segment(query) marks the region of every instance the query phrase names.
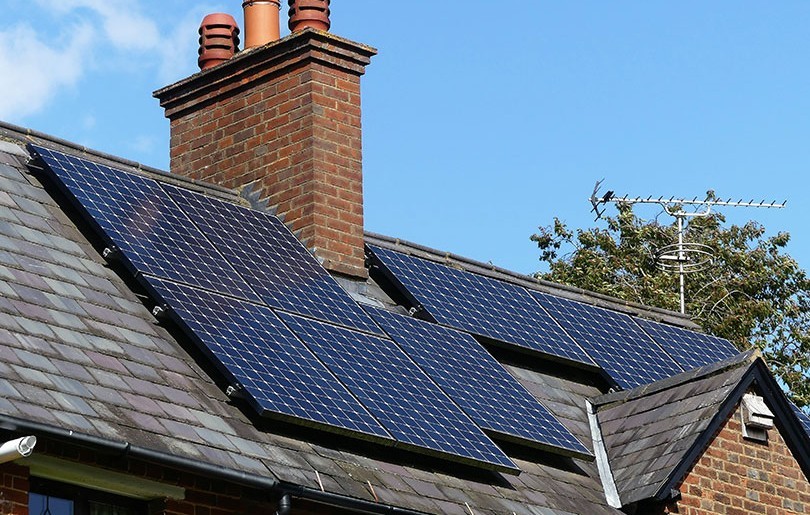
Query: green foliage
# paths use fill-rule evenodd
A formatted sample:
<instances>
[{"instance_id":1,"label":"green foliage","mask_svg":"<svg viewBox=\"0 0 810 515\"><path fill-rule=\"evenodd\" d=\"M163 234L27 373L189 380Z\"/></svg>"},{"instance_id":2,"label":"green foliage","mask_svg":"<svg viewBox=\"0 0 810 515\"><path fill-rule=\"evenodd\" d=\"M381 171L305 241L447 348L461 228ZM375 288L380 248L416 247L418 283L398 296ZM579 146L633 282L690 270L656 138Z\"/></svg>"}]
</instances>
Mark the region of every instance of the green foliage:
<instances>
[{"instance_id":1,"label":"green foliage","mask_svg":"<svg viewBox=\"0 0 810 515\"><path fill-rule=\"evenodd\" d=\"M686 226L684 241L704 244L713 250L713 262L706 268L690 274L686 279L686 312L708 333L731 340L740 350L755 346L761 349L766 361L798 406L810 406L810 280L794 259L783 252L790 238L786 232L767 237L763 226L755 222L726 226L722 214L713 213L708 216L692 218ZM606 218L607 227L571 230L558 219L532 236L541 252L540 260L548 264L549 272L535 274L540 278L613 296L621 299L677 311L680 307L678 274L661 270L656 264L655 252L678 241L677 227L637 218L630 205L618 204L618 216Z\"/></svg>"}]
</instances>

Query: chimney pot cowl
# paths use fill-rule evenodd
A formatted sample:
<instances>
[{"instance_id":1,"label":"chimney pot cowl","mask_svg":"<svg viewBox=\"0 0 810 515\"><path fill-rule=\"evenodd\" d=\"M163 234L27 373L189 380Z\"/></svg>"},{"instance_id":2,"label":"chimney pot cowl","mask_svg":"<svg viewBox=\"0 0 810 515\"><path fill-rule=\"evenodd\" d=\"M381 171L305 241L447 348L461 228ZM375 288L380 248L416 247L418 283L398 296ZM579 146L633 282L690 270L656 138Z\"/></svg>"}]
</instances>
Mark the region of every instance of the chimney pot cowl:
<instances>
[{"instance_id":1,"label":"chimney pot cowl","mask_svg":"<svg viewBox=\"0 0 810 515\"><path fill-rule=\"evenodd\" d=\"M198 65L202 71L217 65L231 58L238 50L240 30L235 20L231 15L224 13L214 13L204 17L199 30L199 36Z\"/></svg>"},{"instance_id":2,"label":"chimney pot cowl","mask_svg":"<svg viewBox=\"0 0 810 515\"><path fill-rule=\"evenodd\" d=\"M312 28L324 31L328 31L331 25L330 18L330 0L288 0L289 10L289 29L293 32L297 32L308 28Z\"/></svg>"}]
</instances>

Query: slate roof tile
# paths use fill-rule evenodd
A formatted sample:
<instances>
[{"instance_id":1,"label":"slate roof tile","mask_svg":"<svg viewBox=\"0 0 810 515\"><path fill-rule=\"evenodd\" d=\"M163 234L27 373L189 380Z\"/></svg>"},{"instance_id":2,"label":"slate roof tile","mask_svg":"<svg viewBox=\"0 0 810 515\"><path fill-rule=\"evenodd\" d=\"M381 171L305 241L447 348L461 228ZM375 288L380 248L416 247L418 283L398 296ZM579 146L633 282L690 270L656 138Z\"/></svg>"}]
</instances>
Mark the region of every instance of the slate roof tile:
<instances>
[{"instance_id":1,"label":"slate roof tile","mask_svg":"<svg viewBox=\"0 0 810 515\"><path fill-rule=\"evenodd\" d=\"M12 365L12 368L18 377L25 378L26 383L38 386L43 386L47 388L54 388L54 385L51 381L51 376L38 370L18 365Z\"/></svg>"},{"instance_id":2,"label":"slate roof tile","mask_svg":"<svg viewBox=\"0 0 810 515\"><path fill-rule=\"evenodd\" d=\"M264 462L264 465L270 470L270 474L276 479L280 481L285 481L291 484L301 485L311 488L318 489L319 487L313 476L311 477L301 470L295 469L289 469L275 468L272 464ZM327 489L325 490L334 493L343 493L338 491L340 487L336 482L332 481L330 483L332 489Z\"/></svg>"},{"instance_id":3,"label":"slate roof tile","mask_svg":"<svg viewBox=\"0 0 810 515\"><path fill-rule=\"evenodd\" d=\"M15 408L11 413L17 413L21 418L25 418L38 421L40 423L56 425L58 427L62 427L61 421L55 416L55 412L46 405L35 404L36 401L29 402L23 398L22 400L14 399L11 401Z\"/></svg>"},{"instance_id":4,"label":"slate roof tile","mask_svg":"<svg viewBox=\"0 0 810 515\"><path fill-rule=\"evenodd\" d=\"M132 388L127 383L122 376L110 372L105 370L94 369L90 369L90 372L99 384L118 391L122 396L124 392L133 392Z\"/></svg>"},{"instance_id":5,"label":"slate roof tile","mask_svg":"<svg viewBox=\"0 0 810 515\"><path fill-rule=\"evenodd\" d=\"M234 464L234 468L241 470L249 474L253 474L261 476L266 476L269 472L262 460L253 457L238 453L232 453L232 456Z\"/></svg>"},{"instance_id":6,"label":"slate roof tile","mask_svg":"<svg viewBox=\"0 0 810 515\"><path fill-rule=\"evenodd\" d=\"M451 515L469 515L469 513L464 506L454 503L447 502L439 499L435 499L434 502L438 508L440 514L441 513Z\"/></svg>"},{"instance_id":7,"label":"slate roof tile","mask_svg":"<svg viewBox=\"0 0 810 515\"><path fill-rule=\"evenodd\" d=\"M55 414L56 419L58 420L61 427L69 427L79 432L88 433L94 430L94 426L90 422L90 421L80 414L65 412L61 412L57 411Z\"/></svg>"}]
</instances>

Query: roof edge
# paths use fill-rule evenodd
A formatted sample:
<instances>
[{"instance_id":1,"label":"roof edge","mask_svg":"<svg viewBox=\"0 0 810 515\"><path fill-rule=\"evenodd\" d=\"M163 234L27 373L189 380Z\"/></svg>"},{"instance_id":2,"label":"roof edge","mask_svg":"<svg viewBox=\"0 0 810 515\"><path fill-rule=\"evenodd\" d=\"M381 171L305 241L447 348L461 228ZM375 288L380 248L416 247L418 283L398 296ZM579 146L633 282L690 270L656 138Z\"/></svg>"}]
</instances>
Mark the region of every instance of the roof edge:
<instances>
[{"instance_id":1,"label":"roof edge","mask_svg":"<svg viewBox=\"0 0 810 515\"><path fill-rule=\"evenodd\" d=\"M52 135L12 124L0 120L0 138L12 142L18 142L23 145L30 144L35 144L58 150L84 154L96 161L130 172L142 174L163 182L168 182L183 187L238 202L242 197L239 192L213 184L188 178L144 164L80 145Z\"/></svg>"}]
</instances>

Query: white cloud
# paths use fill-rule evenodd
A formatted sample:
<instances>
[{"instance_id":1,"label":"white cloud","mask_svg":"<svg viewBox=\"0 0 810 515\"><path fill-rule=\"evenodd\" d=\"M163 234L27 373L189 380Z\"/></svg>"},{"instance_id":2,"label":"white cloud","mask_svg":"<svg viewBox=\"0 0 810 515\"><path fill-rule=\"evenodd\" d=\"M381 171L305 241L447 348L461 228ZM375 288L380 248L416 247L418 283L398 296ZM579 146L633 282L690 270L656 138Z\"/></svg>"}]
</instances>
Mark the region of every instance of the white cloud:
<instances>
[{"instance_id":1,"label":"white cloud","mask_svg":"<svg viewBox=\"0 0 810 515\"><path fill-rule=\"evenodd\" d=\"M110 43L118 49L144 51L158 48L161 43L160 36L156 23L142 14L139 4L136 0L37 0L42 6L54 12L64 14L82 9L88 9L101 18L105 36Z\"/></svg>"},{"instance_id":2,"label":"white cloud","mask_svg":"<svg viewBox=\"0 0 810 515\"><path fill-rule=\"evenodd\" d=\"M40 111L63 89L76 86L87 72L102 73L145 73L152 71L159 85L167 84L197 71L196 64L197 31L201 18L215 6L181 2L171 6L163 4L159 12L167 11L177 20L166 24L171 28L162 34L158 23L166 20L149 18L144 12L145 3L140 0L35 0L25 12L32 20L31 24L19 23L0 33L0 89L0 119L17 120ZM179 6L188 7L183 16L177 16Z\"/></svg>"},{"instance_id":3,"label":"white cloud","mask_svg":"<svg viewBox=\"0 0 810 515\"><path fill-rule=\"evenodd\" d=\"M71 26L66 41L60 41L54 45L48 45L29 25L19 24L0 33L0 59L0 93L0 119L16 119L39 111L60 89L75 85L83 73L85 56L92 46L95 31L88 25Z\"/></svg>"}]
</instances>

